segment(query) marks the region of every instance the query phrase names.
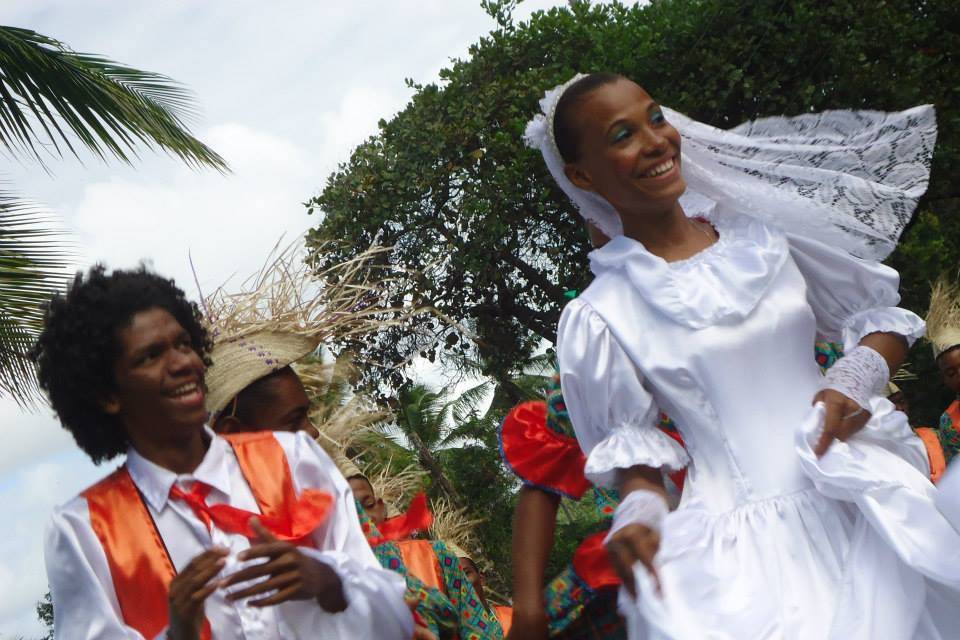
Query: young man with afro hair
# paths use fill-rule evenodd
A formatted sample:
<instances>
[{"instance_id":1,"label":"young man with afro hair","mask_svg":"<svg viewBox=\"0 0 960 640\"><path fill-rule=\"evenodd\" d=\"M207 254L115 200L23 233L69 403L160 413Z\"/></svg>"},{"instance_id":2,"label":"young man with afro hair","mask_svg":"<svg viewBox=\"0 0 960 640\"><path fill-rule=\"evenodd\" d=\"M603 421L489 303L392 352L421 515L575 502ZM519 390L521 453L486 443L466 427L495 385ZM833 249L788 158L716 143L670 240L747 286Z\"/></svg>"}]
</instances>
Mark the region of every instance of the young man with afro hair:
<instances>
[{"instance_id":1,"label":"young man with afro hair","mask_svg":"<svg viewBox=\"0 0 960 640\"><path fill-rule=\"evenodd\" d=\"M271 433L219 437L206 427L204 376L211 344L197 309L173 282L143 269L108 271L97 265L85 275L79 273L66 293L50 301L43 331L33 352L40 383L63 425L96 464L125 453L125 465L55 511L45 540L45 556L55 611L56 637L74 639L155 638L286 638L297 637L406 639L412 637L412 615L403 600L403 578L380 568L363 535L346 481L326 454L305 434Z\"/></svg>"}]
</instances>

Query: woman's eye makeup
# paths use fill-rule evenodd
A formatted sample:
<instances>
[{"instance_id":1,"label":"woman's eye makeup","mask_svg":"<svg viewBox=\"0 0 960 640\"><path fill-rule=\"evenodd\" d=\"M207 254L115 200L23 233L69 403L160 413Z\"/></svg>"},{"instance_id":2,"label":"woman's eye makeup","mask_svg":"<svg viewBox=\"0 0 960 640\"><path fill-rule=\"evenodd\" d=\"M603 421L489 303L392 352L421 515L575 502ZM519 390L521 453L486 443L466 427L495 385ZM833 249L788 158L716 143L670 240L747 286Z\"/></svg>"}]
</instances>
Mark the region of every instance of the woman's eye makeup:
<instances>
[{"instance_id":1,"label":"woman's eye makeup","mask_svg":"<svg viewBox=\"0 0 960 640\"><path fill-rule=\"evenodd\" d=\"M631 132L629 128L625 127L618 127L614 132L612 138L612 142L618 143L628 138Z\"/></svg>"}]
</instances>

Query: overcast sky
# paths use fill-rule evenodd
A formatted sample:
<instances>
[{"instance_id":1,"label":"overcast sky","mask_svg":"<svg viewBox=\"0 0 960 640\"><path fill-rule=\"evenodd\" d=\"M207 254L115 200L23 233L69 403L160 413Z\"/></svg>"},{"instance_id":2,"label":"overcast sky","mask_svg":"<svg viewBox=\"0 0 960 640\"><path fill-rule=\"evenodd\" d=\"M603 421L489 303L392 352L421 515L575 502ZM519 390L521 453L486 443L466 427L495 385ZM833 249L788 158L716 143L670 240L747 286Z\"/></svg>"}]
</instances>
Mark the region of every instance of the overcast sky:
<instances>
[{"instance_id":1,"label":"overcast sky","mask_svg":"<svg viewBox=\"0 0 960 640\"><path fill-rule=\"evenodd\" d=\"M264 1L228 0L59 0L2 0L0 23L32 29L66 42L76 51L97 53L138 68L168 74L194 91L202 114L194 133L224 156L234 171L229 175L187 169L170 158L145 152L133 168L84 155L82 163L70 158L50 164L52 176L31 165L0 158L0 179L58 214L77 241L85 264L102 260L112 267L129 267L144 259L196 296L188 260L191 254L203 289L208 292L235 274L244 278L258 268L281 234L291 239L315 223L300 204L319 191L328 173L349 156L350 149L375 131L377 119L395 114L412 95L403 80L434 81L439 70L495 25L474 0L339 0ZM0 504L7 524L0 540L0 638L42 635L33 607L47 589L42 557L42 531L51 510L112 469L116 463L97 468L90 464L46 410L39 415L22 414L13 403L0 399ZM516 15L522 19L534 11L567 3L555 0L526 0Z\"/></svg>"}]
</instances>

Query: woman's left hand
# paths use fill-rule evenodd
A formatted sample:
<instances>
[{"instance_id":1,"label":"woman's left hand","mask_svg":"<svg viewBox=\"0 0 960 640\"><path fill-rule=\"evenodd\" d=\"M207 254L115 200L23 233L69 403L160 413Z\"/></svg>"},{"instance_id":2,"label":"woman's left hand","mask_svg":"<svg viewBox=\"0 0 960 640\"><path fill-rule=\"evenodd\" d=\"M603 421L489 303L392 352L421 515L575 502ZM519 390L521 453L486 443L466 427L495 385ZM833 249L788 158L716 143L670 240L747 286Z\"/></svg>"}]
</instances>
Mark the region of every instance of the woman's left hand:
<instances>
[{"instance_id":1,"label":"woman's left hand","mask_svg":"<svg viewBox=\"0 0 960 640\"><path fill-rule=\"evenodd\" d=\"M850 437L865 426L871 416L870 412L845 395L833 389L823 389L815 397L813 403L824 402L826 411L822 433L814 449L815 455L819 458L825 454L834 440L846 441Z\"/></svg>"}]
</instances>

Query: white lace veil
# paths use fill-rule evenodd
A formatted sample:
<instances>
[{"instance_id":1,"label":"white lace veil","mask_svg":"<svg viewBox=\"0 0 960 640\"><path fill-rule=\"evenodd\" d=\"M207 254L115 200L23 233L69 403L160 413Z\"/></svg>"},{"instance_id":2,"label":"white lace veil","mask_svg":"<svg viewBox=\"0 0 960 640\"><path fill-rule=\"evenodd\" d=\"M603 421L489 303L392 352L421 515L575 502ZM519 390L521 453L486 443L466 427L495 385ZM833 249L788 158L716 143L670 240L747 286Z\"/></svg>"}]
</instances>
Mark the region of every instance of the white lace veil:
<instances>
[{"instance_id":1,"label":"white lace veil","mask_svg":"<svg viewBox=\"0 0 960 640\"><path fill-rule=\"evenodd\" d=\"M716 206L718 215L730 210L753 216L786 232L811 238L865 259L882 261L894 248L928 183L931 159L936 138L935 111L930 104L895 113L871 111L833 111L789 117L770 117L748 122L727 131L691 119L664 107L665 117L682 136L681 169L688 187L680 202L689 217ZM527 125L524 138L529 147L539 149L552 176L584 217L609 237L623 234L620 216L604 198L574 186L564 174L564 164L552 133L556 105L565 90L584 75L578 74L565 83L547 91L540 103L541 111Z\"/></svg>"}]
</instances>

